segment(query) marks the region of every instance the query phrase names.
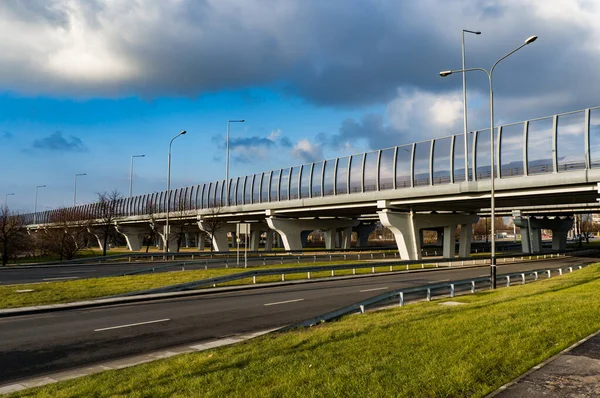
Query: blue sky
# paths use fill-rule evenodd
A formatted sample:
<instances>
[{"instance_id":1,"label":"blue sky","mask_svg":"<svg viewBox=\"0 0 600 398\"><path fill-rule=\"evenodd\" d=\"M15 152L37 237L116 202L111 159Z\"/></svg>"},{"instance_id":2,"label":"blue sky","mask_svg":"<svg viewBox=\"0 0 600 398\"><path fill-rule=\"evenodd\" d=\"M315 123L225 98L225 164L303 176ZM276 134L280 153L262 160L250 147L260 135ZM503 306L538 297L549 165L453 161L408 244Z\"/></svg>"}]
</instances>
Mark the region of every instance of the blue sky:
<instances>
[{"instance_id":1,"label":"blue sky","mask_svg":"<svg viewBox=\"0 0 600 398\"><path fill-rule=\"evenodd\" d=\"M183 129L189 132L173 143L172 184L173 188L224 178L226 120L245 119L245 124L232 124L230 176L237 176L462 132L461 76L439 77L438 71L460 67L460 29L482 29L482 35L467 37L467 65L486 67L535 33L540 39L505 61L495 71L496 113L498 124L599 105L600 84L595 75L600 55L600 4L591 0L468 0L371 1L313 0L140 0L132 3L103 0L35 0L0 2L0 30L8 39L0 44L0 195L15 193L7 198L11 209L32 211L36 185L48 185L39 191L38 209L72 205L74 174L88 173L78 180L78 203L93 202L97 193L115 189L128 194L130 155L144 154L145 158L135 159L134 194L166 189L167 149L170 139ZM468 75L470 129L485 128L487 121L487 88L484 76Z\"/></svg>"}]
</instances>

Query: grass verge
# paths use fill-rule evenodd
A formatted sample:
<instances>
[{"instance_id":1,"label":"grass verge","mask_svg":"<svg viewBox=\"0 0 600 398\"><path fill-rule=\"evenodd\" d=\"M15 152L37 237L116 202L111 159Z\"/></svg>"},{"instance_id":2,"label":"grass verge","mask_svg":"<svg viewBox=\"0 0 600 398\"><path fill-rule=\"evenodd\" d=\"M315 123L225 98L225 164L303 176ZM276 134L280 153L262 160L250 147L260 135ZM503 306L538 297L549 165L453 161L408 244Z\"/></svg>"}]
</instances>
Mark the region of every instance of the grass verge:
<instances>
[{"instance_id":1,"label":"grass verge","mask_svg":"<svg viewBox=\"0 0 600 398\"><path fill-rule=\"evenodd\" d=\"M161 287L181 283L221 276L253 270L293 267L301 268L310 266L331 265L340 265L348 262L340 261L276 265L247 268L226 268L167 272L161 273L73 280L48 282L18 285L0 286L0 309L4 309L38 305L57 304L92 299L120 294L135 291ZM282 281L280 275L258 277L256 283L262 283ZM224 283L218 286L233 286L253 283L251 278ZM285 280L294 280L307 279L307 273L285 275ZM331 277L331 270L311 274L311 279ZM351 275L353 270L335 271L335 276ZM356 269L356 274L372 273L372 268ZM375 272L379 273L389 271L389 266L375 267ZM406 270L406 265L395 265L393 271ZM411 269L421 268L421 264L412 264ZM434 264L425 264L424 267L434 267ZM18 291L28 291L19 293Z\"/></svg>"},{"instance_id":2,"label":"grass verge","mask_svg":"<svg viewBox=\"0 0 600 398\"><path fill-rule=\"evenodd\" d=\"M122 370L108 372L33 389L12 395L18 397L116 396L123 397L170 396L238 397L337 396L384 397L484 396L549 357L600 328L600 265L594 265L575 273L530 284L454 298L466 305L442 306L439 301L421 303L350 317L314 328L269 335L233 346L179 356Z\"/></svg>"}]
</instances>

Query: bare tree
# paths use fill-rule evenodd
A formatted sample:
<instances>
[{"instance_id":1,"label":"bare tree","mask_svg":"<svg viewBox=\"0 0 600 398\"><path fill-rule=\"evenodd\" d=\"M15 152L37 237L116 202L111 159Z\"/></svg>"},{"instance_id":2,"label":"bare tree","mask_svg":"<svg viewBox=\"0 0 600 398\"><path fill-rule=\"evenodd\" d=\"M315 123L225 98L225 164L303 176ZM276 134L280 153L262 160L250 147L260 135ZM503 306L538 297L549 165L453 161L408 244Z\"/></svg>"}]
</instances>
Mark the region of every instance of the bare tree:
<instances>
[{"instance_id":1,"label":"bare tree","mask_svg":"<svg viewBox=\"0 0 600 398\"><path fill-rule=\"evenodd\" d=\"M20 213L11 212L7 206L0 207L0 247L2 251L2 266L5 266L8 262L9 258L15 255L19 252L26 249L27 234L24 228L25 219Z\"/></svg>"},{"instance_id":2,"label":"bare tree","mask_svg":"<svg viewBox=\"0 0 600 398\"><path fill-rule=\"evenodd\" d=\"M97 193L98 199L98 213L94 215L96 219L93 226L100 232L100 236L103 242L102 248L103 250L103 256L106 256L107 246L109 238L114 238L116 233L114 225L119 216L118 211L118 206L123 196L116 190L111 191L111 192Z\"/></svg>"},{"instance_id":3,"label":"bare tree","mask_svg":"<svg viewBox=\"0 0 600 398\"><path fill-rule=\"evenodd\" d=\"M150 201L146 206L146 212L149 216L150 220L150 228L148 232L145 236L146 242L146 253L148 253L150 245L155 241L157 235L156 228L156 214L158 211L158 206Z\"/></svg>"},{"instance_id":4,"label":"bare tree","mask_svg":"<svg viewBox=\"0 0 600 398\"><path fill-rule=\"evenodd\" d=\"M212 237L216 236L214 235L223 228L225 224L225 222L220 216L223 211L221 206L216 205L209 208L209 214L202 217L202 223L204 230ZM215 251L214 250L214 239L211 239L211 252Z\"/></svg>"},{"instance_id":5,"label":"bare tree","mask_svg":"<svg viewBox=\"0 0 600 398\"><path fill-rule=\"evenodd\" d=\"M64 259L69 260L73 258L79 250L86 246L87 240L89 233L87 230L89 223L89 216L79 209L60 208L55 211L49 221L51 225L42 236L41 242L46 250L58 256L61 262Z\"/></svg>"}]
</instances>

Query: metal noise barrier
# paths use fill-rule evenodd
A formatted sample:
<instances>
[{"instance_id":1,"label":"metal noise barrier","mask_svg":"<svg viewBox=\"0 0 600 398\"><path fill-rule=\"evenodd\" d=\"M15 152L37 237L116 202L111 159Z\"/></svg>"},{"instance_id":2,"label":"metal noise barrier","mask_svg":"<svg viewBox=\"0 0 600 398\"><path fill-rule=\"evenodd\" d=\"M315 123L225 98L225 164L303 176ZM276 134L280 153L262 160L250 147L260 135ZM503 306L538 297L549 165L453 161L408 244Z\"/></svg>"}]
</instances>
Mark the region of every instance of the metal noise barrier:
<instances>
[{"instance_id":1,"label":"metal noise barrier","mask_svg":"<svg viewBox=\"0 0 600 398\"><path fill-rule=\"evenodd\" d=\"M479 282L489 282L491 277L481 277L447 282L403 289L396 289L362 301L341 308L315 317L313 318L278 329L281 332L295 329L315 326L323 323L341 318L343 316L355 313L364 313L368 307L385 302L398 299L400 307L404 305L405 295L411 293L426 292L428 300L431 298L431 292L436 289L447 288L449 295L453 297L452 293L455 287L461 285L471 285L470 293L475 293L475 284ZM533 271L521 272L512 274L500 275L497 278L504 278L508 281L512 277L520 277L525 284L525 275L535 275L546 272L549 279L552 271L562 271L562 267L553 269L545 269ZM577 266L580 269L588 265L581 264ZM568 268L572 273L573 266Z\"/></svg>"}]
</instances>

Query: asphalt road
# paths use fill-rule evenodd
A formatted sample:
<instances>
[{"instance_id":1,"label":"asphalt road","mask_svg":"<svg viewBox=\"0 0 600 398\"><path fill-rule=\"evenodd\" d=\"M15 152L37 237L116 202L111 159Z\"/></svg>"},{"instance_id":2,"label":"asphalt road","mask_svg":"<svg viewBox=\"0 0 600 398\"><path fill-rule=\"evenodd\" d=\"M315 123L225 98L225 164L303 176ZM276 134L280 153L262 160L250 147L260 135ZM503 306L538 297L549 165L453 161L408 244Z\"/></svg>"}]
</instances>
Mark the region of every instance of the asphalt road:
<instances>
[{"instance_id":1,"label":"asphalt road","mask_svg":"<svg viewBox=\"0 0 600 398\"><path fill-rule=\"evenodd\" d=\"M149 273L153 267L155 272L171 272L181 270L181 263L185 263L185 270L212 268L237 267L236 257L226 259L212 259L208 258L200 260L178 260L166 262L161 261L126 263L102 263L44 266L19 266L7 268L0 268L0 285L22 284L70 280L121 275L127 273L144 270ZM278 265L287 266L298 263L298 259L302 263L345 260L350 261L357 260L357 253L350 253L314 257L313 255L293 256L289 255L254 258L248 258L248 266L253 267L267 265ZM373 259L382 259L384 254L380 252L373 252ZM361 259L371 259L371 253L359 253ZM240 260L240 267L244 266L243 256ZM391 254L387 253L385 258L389 259Z\"/></svg>"},{"instance_id":2,"label":"asphalt road","mask_svg":"<svg viewBox=\"0 0 600 398\"><path fill-rule=\"evenodd\" d=\"M223 292L195 296L49 313L0 319L0 383L14 382L24 378L86 365L175 346L216 339L237 334L283 326L313 317L394 289L489 275L489 267L472 268L442 269L430 272L408 273L254 289L245 291ZM528 270L595 262L598 258L561 258L551 260L499 265L498 275Z\"/></svg>"}]
</instances>

